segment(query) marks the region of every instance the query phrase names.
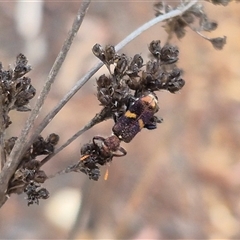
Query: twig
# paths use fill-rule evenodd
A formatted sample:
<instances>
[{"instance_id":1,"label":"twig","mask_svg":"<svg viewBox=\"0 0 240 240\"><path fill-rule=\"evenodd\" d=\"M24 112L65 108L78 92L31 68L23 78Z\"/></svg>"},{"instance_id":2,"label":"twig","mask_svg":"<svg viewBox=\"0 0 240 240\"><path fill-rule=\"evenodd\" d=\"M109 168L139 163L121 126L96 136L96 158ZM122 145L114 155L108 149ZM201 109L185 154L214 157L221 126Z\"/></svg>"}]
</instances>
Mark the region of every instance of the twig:
<instances>
[{"instance_id":1,"label":"twig","mask_svg":"<svg viewBox=\"0 0 240 240\"><path fill-rule=\"evenodd\" d=\"M4 131L2 132L1 130L0 137L0 155L1 159L0 168L0 173L6 161L5 148L5 144L4 139L5 133Z\"/></svg>"},{"instance_id":2,"label":"twig","mask_svg":"<svg viewBox=\"0 0 240 240\"><path fill-rule=\"evenodd\" d=\"M28 119L22 131L20 136L16 142L12 151L1 173L0 178L0 208L2 204L2 198L7 187L8 182L13 174L19 163L21 155L28 144L27 141L27 136L34 124L35 119L38 117L40 110L43 105L45 100L58 73L64 61L72 43L75 36L80 27L85 15L88 8L91 0L83 1L80 7L71 29L55 62L51 70L43 88L38 98L37 102Z\"/></svg>"},{"instance_id":3,"label":"twig","mask_svg":"<svg viewBox=\"0 0 240 240\"><path fill-rule=\"evenodd\" d=\"M0 155L1 159L0 166L0 171L1 171L3 167L5 162L6 162L5 150L4 149L5 144L4 139L5 132L4 121L4 117L3 100L2 89L0 86Z\"/></svg>"},{"instance_id":4,"label":"twig","mask_svg":"<svg viewBox=\"0 0 240 240\"><path fill-rule=\"evenodd\" d=\"M97 115L87 124L70 138L61 146L57 149L50 155L49 155L42 160L40 164L41 167L43 165L48 161L54 156L66 147L76 139L82 134L98 123L102 122L102 121L107 119L107 111L104 107L99 114L95 114Z\"/></svg>"}]
</instances>

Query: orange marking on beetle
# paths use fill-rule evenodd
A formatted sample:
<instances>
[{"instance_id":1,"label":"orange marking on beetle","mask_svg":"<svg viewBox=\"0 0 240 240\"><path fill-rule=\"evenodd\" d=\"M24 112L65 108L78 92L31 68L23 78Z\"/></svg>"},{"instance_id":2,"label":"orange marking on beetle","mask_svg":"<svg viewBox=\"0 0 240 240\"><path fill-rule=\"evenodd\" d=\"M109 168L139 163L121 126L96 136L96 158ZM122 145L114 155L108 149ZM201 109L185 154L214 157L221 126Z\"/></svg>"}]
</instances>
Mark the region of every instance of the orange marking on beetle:
<instances>
[{"instance_id":1,"label":"orange marking on beetle","mask_svg":"<svg viewBox=\"0 0 240 240\"><path fill-rule=\"evenodd\" d=\"M134 119L138 116L134 113L132 113L132 112L128 110L127 112L126 110L125 117L130 118L134 118Z\"/></svg>"},{"instance_id":2,"label":"orange marking on beetle","mask_svg":"<svg viewBox=\"0 0 240 240\"><path fill-rule=\"evenodd\" d=\"M144 123L142 119L140 119L139 118L138 123L141 130L144 126Z\"/></svg>"}]
</instances>

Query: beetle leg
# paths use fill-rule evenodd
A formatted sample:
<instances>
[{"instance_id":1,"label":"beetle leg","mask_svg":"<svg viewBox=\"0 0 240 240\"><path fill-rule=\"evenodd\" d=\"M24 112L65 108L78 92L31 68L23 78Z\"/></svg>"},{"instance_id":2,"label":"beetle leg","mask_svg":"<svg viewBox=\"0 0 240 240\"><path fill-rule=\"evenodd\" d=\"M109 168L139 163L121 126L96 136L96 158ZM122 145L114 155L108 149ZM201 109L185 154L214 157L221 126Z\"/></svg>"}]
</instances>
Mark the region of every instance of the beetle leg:
<instances>
[{"instance_id":1,"label":"beetle leg","mask_svg":"<svg viewBox=\"0 0 240 240\"><path fill-rule=\"evenodd\" d=\"M117 151L113 153L113 156L117 157L121 157L126 155L127 153L127 151L122 147L120 145Z\"/></svg>"}]
</instances>

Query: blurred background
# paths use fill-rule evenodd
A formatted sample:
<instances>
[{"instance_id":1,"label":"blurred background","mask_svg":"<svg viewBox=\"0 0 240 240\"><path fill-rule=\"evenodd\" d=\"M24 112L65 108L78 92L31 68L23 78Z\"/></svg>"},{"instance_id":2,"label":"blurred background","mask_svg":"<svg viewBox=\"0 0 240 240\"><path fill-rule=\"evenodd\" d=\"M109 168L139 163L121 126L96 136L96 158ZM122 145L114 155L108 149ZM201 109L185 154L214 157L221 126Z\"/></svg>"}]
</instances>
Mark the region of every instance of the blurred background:
<instances>
[{"instance_id":1,"label":"blurred background","mask_svg":"<svg viewBox=\"0 0 240 240\"><path fill-rule=\"evenodd\" d=\"M240 14L240 5L234 2L225 7L204 3L209 17L219 23L218 30L206 35L212 37L227 36L227 43L222 51L215 50L210 43L201 38L189 29L185 37L181 40L173 39L172 44L178 45L180 52L178 66L184 70L185 87L177 94L158 92L160 110L157 115L165 120L155 131L142 130L131 143L122 145L128 152L126 157L114 160L108 168L109 174L107 182L102 178L107 168L101 167L102 177L98 182L90 181L87 176L81 173L73 173L62 175L46 181L44 185L50 192L50 199L40 201L39 205L27 206L26 195L12 195L0 211L0 239L7 239L198 239L240 239L240 72ZM0 59L5 69L10 64L14 64L17 54L21 52L26 55L33 69L28 75L38 94L65 39L80 5L80 1L38 1L34 2L18 1L2 2L0 4ZM39 124L44 117L85 73L97 63L96 59L90 50L95 43L115 45L135 29L154 17L153 1L93 1L70 51L36 123ZM42 133L44 137L53 132L60 135L60 145L86 124L101 109L96 97L96 77L104 73L108 73L104 66L71 100ZM78 160L80 147L91 140L94 135L110 136L113 120L108 120L89 130L43 167L48 176L53 174ZM161 24L148 30L121 50L129 56L140 53L145 60L148 55L147 45L153 40L160 39L164 44L167 36ZM11 112L11 119L13 123L7 132L7 137L18 135L29 113ZM34 106L34 99L30 104Z\"/></svg>"}]
</instances>

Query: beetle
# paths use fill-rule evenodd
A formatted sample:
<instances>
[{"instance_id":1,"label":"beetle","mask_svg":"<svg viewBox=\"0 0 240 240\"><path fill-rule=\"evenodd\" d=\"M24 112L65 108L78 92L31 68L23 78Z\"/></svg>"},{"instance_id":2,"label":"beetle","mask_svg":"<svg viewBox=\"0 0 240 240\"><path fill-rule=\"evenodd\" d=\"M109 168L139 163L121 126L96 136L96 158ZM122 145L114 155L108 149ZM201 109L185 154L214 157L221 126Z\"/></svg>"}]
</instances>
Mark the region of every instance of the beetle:
<instances>
[{"instance_id":1,"label":"beetle","mask_svg":"<svg viewBox=\"0 0 240 240\"><path fill-rule=\"evenodd\" d=\"M156 96L152 93L147 93L142 96L133 102L125 113L116 120L115 124L112 129L113 133L122 141L129 143L136 135L136 134L140 132L142 128L152 129L156 129L156 124L162 122L162 120L158 119L154 114L158 111L159 107L158 106L158 101Z\"/></svg>"}]
</instances>

